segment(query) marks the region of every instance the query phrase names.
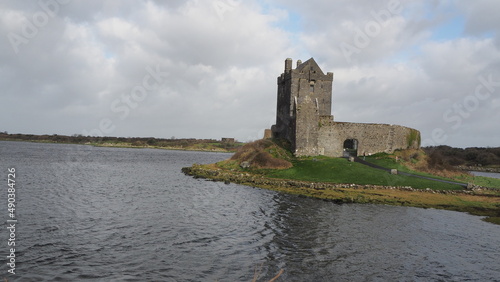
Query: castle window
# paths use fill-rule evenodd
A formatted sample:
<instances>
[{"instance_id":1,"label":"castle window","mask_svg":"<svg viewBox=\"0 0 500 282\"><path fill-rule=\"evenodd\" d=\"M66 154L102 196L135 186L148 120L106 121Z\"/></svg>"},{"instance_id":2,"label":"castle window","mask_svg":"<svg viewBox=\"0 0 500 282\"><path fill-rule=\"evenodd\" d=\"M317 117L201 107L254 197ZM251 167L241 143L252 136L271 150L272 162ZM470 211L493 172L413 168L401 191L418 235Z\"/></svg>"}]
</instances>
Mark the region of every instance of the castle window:
<instances>
[{"instance_id":1,"label":"castle window","mask_svg":"<svg viewBox=\"0 0 500 282\"><path fill-rule=\"evenodd\" d=\"M310 85L310 92L314 92L314 85L312 85L314 84Z\"/></svg>"}]
</instances>

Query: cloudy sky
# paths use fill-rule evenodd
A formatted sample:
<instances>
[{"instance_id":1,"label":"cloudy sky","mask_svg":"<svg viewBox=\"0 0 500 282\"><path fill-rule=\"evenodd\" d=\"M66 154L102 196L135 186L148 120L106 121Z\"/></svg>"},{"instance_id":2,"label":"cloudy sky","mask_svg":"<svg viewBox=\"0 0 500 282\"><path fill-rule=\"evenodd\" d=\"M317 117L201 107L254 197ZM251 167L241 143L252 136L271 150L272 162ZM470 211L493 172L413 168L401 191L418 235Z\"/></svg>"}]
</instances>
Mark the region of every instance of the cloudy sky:
<instances>
[{"instance_id":1,"label":"cloudy sky","mask_svg":"<svg viewBox=\"0 0 500 282\"><path fill-rule=\"evenodd\" d=\"M276 96L276 78L283 72L285 58L306 60L313 56L325 72L334 72L333 109L335 120L342 121L400 124L418 129L422 132L424 145L444 144L459 147L482 146L500 146L500 16L500 1L336 0L215 0L123 1L73 0L7 1L0 1L0 91L1 95L0 130L13 133L122 136L126 137L191 138L209 138L234 137L243 142L261 138L264 130L275 122Z\"/></svg>"}]
</instances>

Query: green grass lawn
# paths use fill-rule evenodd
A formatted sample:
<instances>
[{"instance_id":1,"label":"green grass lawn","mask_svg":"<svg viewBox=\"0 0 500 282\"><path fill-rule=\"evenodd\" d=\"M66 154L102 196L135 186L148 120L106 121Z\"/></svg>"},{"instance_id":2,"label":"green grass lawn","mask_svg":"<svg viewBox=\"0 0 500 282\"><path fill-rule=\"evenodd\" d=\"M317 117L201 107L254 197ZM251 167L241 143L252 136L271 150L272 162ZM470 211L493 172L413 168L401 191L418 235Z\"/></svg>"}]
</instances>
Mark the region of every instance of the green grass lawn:
<instances>
[{"instance_id":1,"label":"green grass lawn","mask_svg":"<svg viewBox=\"0 0 500 282\"><path fill-rule=\"evenodd\" d=\"M469 176L465 176L457 178L457 180L464 182L471 183L481 186L485 187L496 188L500 188L500 179L488 177L477 176L467 175Z\"/></svg>"},{"instance_id":2,"label":"green grass lawn","mask_svg":"<svg viewBox=\"0 0 500 282\"><path fill-rule=\"evenodd\" d=\"M462 176L451 179L433 175L428 173L414 171L408 168L401 163L397 162L393 158L385 157L382 154L377 156L366 157L366 161L383 167L390 168L394 168L404 172L440 179L468 183L472 183L480 186L494 188L500 188L500 179L486 177L467 175Z\"/></svg>"},{"instance_id":3,"label":"green grass lawn","mask_svg":"<svg viewBox=\"0 0 500 282\"><path fill-rule=\"evenodd\" d=\"M410 173L423 176L439 179L453 181L455 181L452 179L438 176L428 173L413 170L407 167L403 164L400 162L396 162L395 158L391 158L386 155L382 154L378 155L372 156L366 157L366 161L383 167L392 169L396 169L399 171ZM462 181L457 181L460 182Z\"/></svg>"},{"instance_id":4,"label":"green grass lawn","mask_svg":"<svg viewBox=\"0 0 500 282\"><path fill-rule=\"evenodd\" d=\"M491 190L477 191L471 194L467 193L424 193L399 189L357 189L360 187L334 187L323 189L312 189L310 185L281 180L292 180L329 183L410 187L417 189L450 190L464 190L462 185L444 183L410 176L398 175L393 175L386 171L374 168L358 163L352 163L343 158L332 158L323 156L303 158L292 157L290 153L280 151L273 145L261 140L246 145L237 153L231 159L208 165L196 165L184 172L218 181L231 182L305 196L329 200L340 203L364 203L398 205L455 210L488 217L487 221L500 223L500 201L499 192ZM404 162L398 162L386 155L366 157L366 160L387 168L434 178L440 178L433 175L413 171L406 167ZM273 164L274 158L285 159L293 163L293 167L286 169ZM244 161L254 161L249 168L241 168L240 164ZM466 174L464 179L457 178L453 181L467 183L471 182ZM473 183L483 186L494 187L496 186L480 184L476 176ZM260 156L259 162L255 162L256 156ZM274 182L268 178L278 178ZM489 184L497 180L489 179ZM449 175L458 175L451 172Z\"/></svg>"},{"instance_id":5,"label":"green grass lawn","mask_svg":"<svg viewBox=\"0 0 500 282\"><path fill-rule=\"evenodd\" d=\"M412 177L399 175L392 175L388 172L376 169L357 163L352 163L343 158L314 157L316 158L303 158L293 161L294 167L284 170L273 170L266 173L268 177L309 181L318 182L347 183L354 183L363 185L367 185L410 186L414 188L421 189L429 188L437 190L463 190L461 186ZM386 166L389 168L397 168L405 172L402 166L400 167Z\"/></svg>"}]
</instances>

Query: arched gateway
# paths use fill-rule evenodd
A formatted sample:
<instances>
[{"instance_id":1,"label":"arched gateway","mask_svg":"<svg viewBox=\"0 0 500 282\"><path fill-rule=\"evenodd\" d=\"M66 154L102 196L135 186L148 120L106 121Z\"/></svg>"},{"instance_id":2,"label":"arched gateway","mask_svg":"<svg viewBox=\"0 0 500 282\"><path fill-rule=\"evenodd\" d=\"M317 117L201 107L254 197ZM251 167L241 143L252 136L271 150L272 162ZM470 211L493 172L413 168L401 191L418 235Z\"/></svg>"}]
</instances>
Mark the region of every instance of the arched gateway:
<instances>
[{"instance_id":1,"label":"arched gateway","mask_svg":"<svg viewBox=\"0 0 500 282\"><path fill-rule=\"evenodd\" d=\"M307 156L324 155L334 157L341 157L346 155L353 156L358 155L358 149L363 154L372 154L380 152L392 153L395 149L420 148L420 134L417 130L402 126L387 124L338 122L334 120L331 112L332 100L333 72L324 73L313 58L304 62L298 61L295 69L292 65L292 59L286 59L284 72L278 77L277 110L276 123L272 128L272 138L287 140L296 156Z\"/></svg>"},{"instance_id":2,"label":"arched gateway","mask_svg":"<svg viewBox=\"0 0 500 282\"><path fill-rule=\"evenodd\" d=\"M346 157L353 156L357 156L358 144L358 140L356 139L346 139L343 144L344 152L344 156Z\"/></svg>"}]
</instances>

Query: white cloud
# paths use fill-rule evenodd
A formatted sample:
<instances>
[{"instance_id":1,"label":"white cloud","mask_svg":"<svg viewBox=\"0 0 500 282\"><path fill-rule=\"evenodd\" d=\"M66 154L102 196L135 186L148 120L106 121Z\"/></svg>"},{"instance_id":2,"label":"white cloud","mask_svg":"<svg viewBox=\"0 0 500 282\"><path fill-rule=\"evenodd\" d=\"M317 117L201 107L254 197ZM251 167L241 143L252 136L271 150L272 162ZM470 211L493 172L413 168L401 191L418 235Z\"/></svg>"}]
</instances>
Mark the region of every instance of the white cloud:
<instances>
[{"instance_id":1,"label":"white cloud","mask_svg":"<svg viewBox=\"0 0 500 282\"><path fill-rule=\"evenodd\" d=\"M493 13L496 2L441 1L437 2L382 0L331 1L319 0L306 2L297 0L241 1L226 0L200 1L75 1L61 6L57 13L28 43L20 45L16 55L8 39L0 42L0 80L2 100L11 105L0 114L0 120L13 120L2 125L8 132L73 134L97 128L102 118L110 119L116 127L109 135L122 136L188 137L203 138L235 137L241 140L255 139L275 121L276 77L282 72L284 59L288 57L305 60L313 56L325 71L334 71L333 113L337 120L402 124L420 129L427 139L435 128L442 128L449 137L445 143L457 146L494 146L500 135L494 129L499 118L497 88L488 101L482 101L456 129L442 117L445 112L475 92L480 75L500 82L500 61L497 17ZM10 31L21 34L23 26L41 8L35 2L3 1L0 30L6 38ZM157 89L148 92L147 97L132 108L127 116L112 110L112 104L142 84L148 68L158 67L167 75ZM438 38L435 32L454 18L464 18L464 34ZM341 47L343 43L356 47L349 60Z\"/></svg>"},{"instance_id":2,"label":"white cloud","mask_svg":"<svg viewBox=\"0 0 500 282\"><path fill-rule=\"evenodd\" d=\"M472 2L468 1L461 0L457 2L457 6L464 14L467 20L465 27L465 32L476 35L480 35L486 32L494 32L498 37L498 27L500 24L500 19L498 16L497 12L500 8L500 2L493 0L481 0Z\"/></svg>"}]
</instances>

